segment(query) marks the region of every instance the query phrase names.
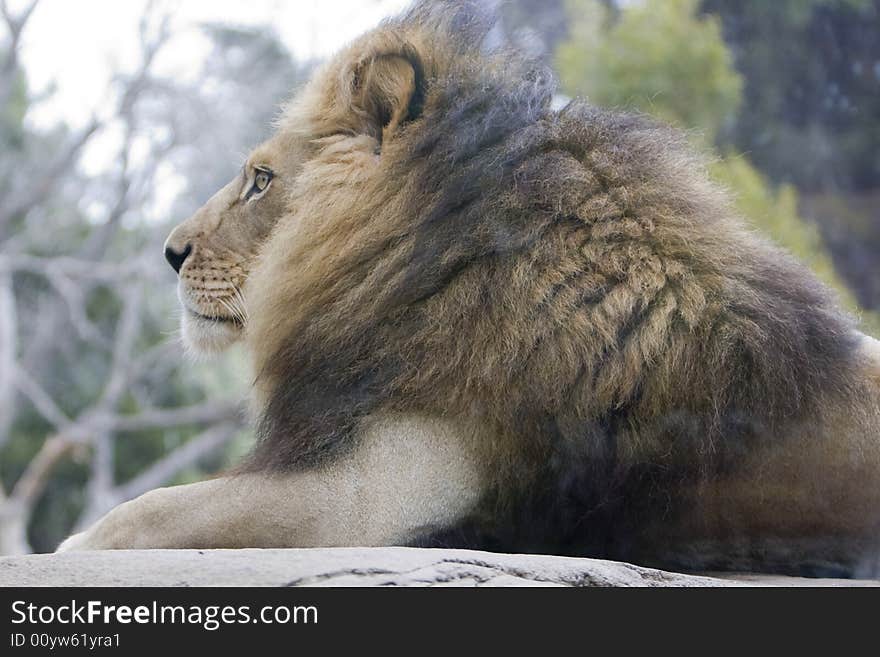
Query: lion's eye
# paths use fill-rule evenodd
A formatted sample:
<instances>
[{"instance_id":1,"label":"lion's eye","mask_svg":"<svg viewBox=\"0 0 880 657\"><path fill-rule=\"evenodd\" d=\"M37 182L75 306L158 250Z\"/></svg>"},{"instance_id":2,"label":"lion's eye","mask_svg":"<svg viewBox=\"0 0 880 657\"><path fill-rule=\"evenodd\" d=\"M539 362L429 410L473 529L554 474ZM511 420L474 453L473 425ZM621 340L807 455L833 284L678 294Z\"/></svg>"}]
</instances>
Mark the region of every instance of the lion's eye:
<instances>
[{"instance_id":1,"label":"lion's eye","mask_svg":"<svg viewBox=\"0 0 880 657\"><path fill-rule=\"evenodd\" d=\"M271 173L267 171L259 170L255 177L254 185L258 191L264 191L268 185L271 179Z\"/></svg>"},{"instance_id":2,"label":"lion's eye","mask_svg":"<svg viewBox=\"0 0 880 657\"><path fill-rule=\"evenodd\" d=\"M249 199L264 192L268 187L274 176L273 171L266 169L256 169L253 183L250 189L246 195L246 199Z\"/></svg>"}]
</instances>

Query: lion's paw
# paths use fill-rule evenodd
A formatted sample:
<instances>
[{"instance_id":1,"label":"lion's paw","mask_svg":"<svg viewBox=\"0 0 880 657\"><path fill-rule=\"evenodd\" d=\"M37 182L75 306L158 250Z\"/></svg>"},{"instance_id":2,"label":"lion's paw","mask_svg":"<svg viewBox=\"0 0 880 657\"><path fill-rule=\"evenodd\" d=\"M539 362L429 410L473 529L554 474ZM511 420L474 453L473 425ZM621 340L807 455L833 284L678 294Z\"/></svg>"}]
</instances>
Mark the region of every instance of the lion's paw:
<instances>
[{"instance_id":1,"label":"lion's paw","mask_svg":"<svg viewBox=\"0 0 880 657\"><path fill-rule=\"evenodd\" d=\"M83 531L75 534L73 534L63 541L56 549L56 553L75 551L81 551L91 549L88 543L87 536L87 532Z\"/></svg>"}]
</instances>

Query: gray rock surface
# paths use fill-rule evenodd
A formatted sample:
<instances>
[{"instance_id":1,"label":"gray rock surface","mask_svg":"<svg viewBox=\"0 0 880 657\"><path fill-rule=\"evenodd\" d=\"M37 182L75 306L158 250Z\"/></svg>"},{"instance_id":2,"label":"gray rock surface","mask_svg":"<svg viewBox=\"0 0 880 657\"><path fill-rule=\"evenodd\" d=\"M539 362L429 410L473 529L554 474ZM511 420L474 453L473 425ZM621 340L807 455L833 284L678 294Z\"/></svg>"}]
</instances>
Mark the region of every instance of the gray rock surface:
<instances>
[{"instance_id":1,"label":"gray rock surface","mask_svg":"<svg viewBox=\"0 0 880 657\"><path fill-rule=\"evenodd\" d=\"M592 559L536 555L502 554L473 551L392 547L384 548L255 549L239 550L144 550L93 552L73 552L0 558L0 586L438 586L709 586L768 585L799 586L868 584L880 585L877 581L818 580L752 575L693 576L640 567L624 563Z\"/></svg>"}]
</instances>

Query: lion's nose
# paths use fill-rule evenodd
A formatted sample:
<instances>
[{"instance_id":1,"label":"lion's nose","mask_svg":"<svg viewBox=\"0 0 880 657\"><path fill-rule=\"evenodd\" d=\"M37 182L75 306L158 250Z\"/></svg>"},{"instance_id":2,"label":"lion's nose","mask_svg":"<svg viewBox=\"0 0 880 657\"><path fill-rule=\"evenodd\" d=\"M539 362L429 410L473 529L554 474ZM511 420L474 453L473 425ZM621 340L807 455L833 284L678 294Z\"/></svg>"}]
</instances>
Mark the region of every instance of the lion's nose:
<instances>
[{"instance_id":1,"label":"lion's nose","mask_svg":"<svg viewBox=\"0 0 880 657\"><path fill-rule=\"evenodd\" d=\"M187 243L182 252L175 251L171 246L165 246L164 254L166 259L177 274L178 273L187 257L189 256L192 251L192 245Z\"/></svg>"}]
</instances>

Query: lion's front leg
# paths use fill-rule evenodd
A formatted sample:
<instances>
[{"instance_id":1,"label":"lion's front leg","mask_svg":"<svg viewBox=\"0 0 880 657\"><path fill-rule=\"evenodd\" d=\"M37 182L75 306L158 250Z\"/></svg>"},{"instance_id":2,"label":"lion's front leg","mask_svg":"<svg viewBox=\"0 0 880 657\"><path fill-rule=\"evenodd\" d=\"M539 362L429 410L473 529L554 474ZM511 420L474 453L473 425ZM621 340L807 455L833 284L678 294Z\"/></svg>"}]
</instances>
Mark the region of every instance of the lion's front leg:
<instances>
[{"instance_id":1,"label":"lion's front leg","mask_svg":"<svg viewBox=\"0 0 880 657\"><path fill-rule=\"evenodd\" d=\"M174 539L170 535L173 528L169 526L162 528L155 526L155 520L163 515L159 511L161 504L160 497L165 499L165 504L172 503L165 491L171 492L174 496L181 497L180 503L188 503L182 498L190 487L183 486L172 489L158 489L117 506L86 530L69 537L58 546L57 552L77 550L138 548L143 547L167 547L162 544Z\"/></svg>"},{"instance_id":2,"label":"lion's front leg","mask_svg":"<svg viewBox=\"0 0 880 657\"><path fill-rule=\"evenodd\" d=\"M264 495L270 491L259 476L223 478L188 485L156 489L116 507L86 530L70 537L59 546L58 551L112 549L239 547L234 543L247 535L268 545L272 535L259 531L255 521L249 521L242 505L248 493L259 494L262 487ZM276 528L279 532L285 528L279 524Z\"/></svg>"},{"instance_id":3,"label":"lion's front leg","mask_svg":"<svg viewBox=\"0 0 880 657\"><path fill-rule=\"evenodd\" d=\"M359 447L341 459L317 469L291 473L253 473L155 490L116 508L86 531L69 538L59 547L59 551L97 549L364 546L406 543L424 532L450 526L474 508L483 494L483 479L474 447L479 441L474 431L451 423L412 417L395 417L372 421L358 442Z\"/></svg>"}]
</instances>

